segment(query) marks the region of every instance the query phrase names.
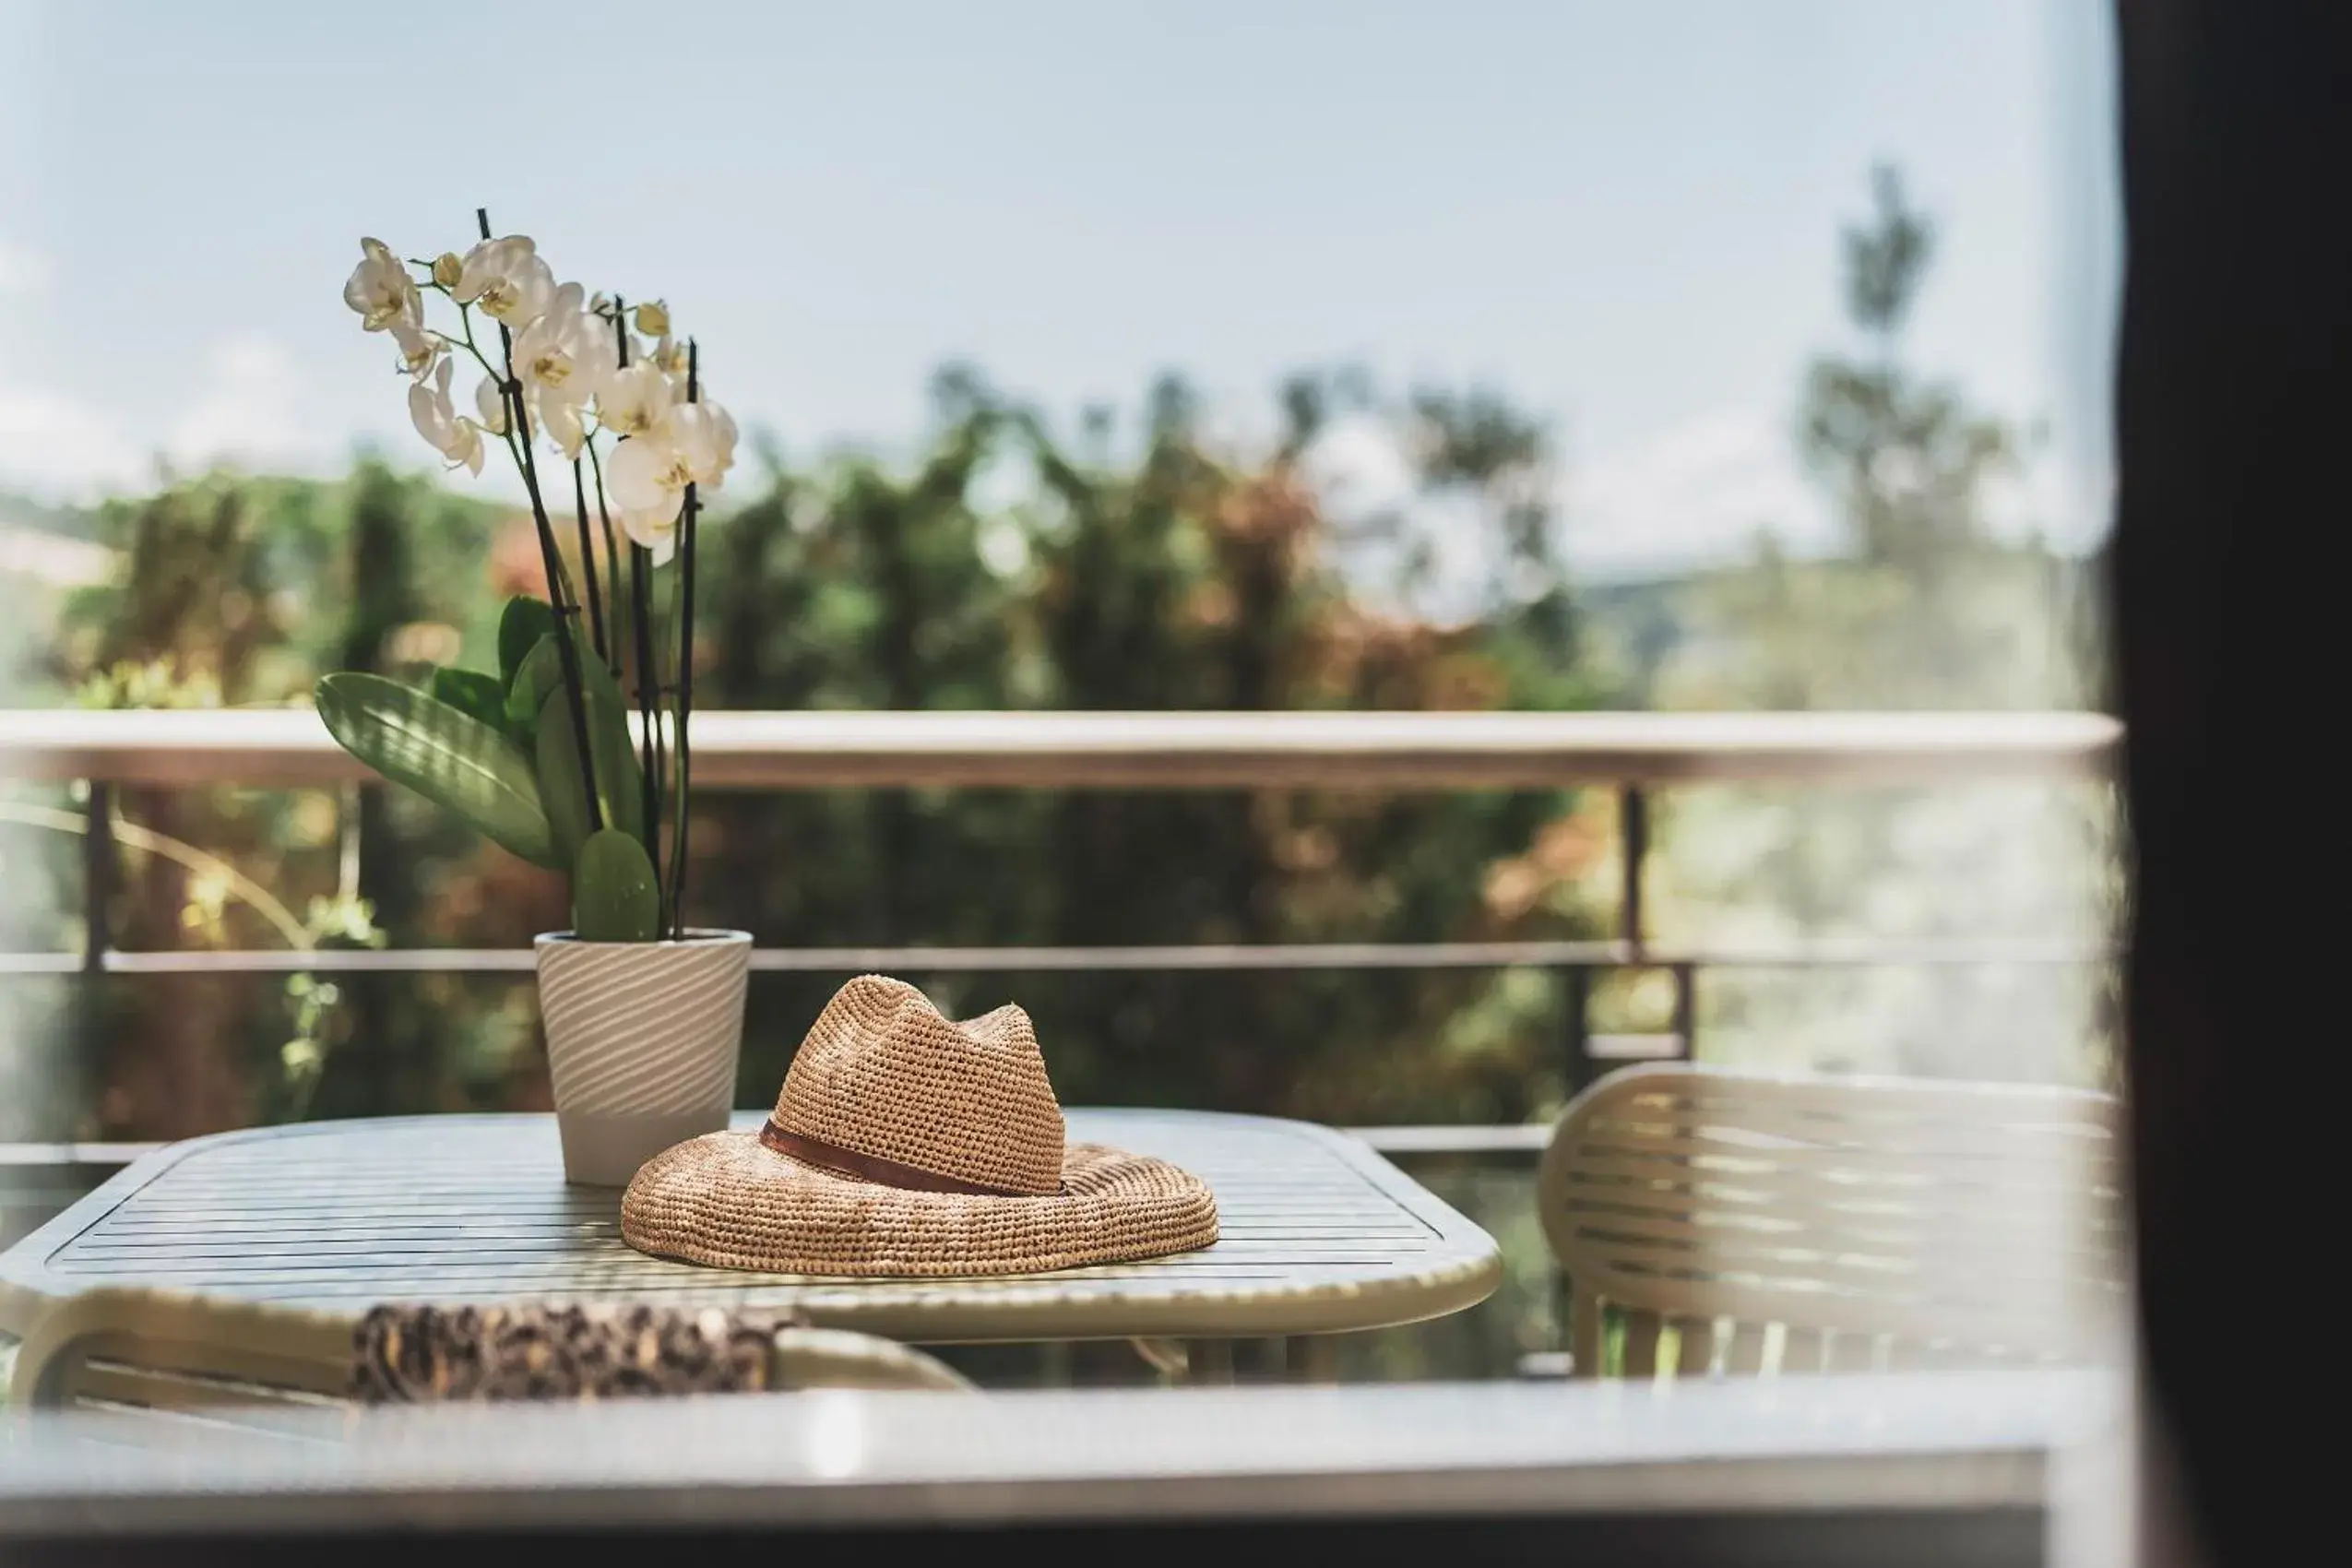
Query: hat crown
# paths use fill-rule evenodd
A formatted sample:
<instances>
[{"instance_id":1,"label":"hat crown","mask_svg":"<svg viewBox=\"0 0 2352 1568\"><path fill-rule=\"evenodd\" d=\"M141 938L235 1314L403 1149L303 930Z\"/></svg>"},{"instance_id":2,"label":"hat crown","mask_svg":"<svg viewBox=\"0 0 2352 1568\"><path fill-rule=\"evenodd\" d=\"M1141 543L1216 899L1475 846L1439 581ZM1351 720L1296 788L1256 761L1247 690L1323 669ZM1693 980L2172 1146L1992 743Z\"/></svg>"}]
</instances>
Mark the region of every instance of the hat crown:
<instances>
[{"instance_id":1,"label":"hat crown","mask_svg":"<svg viewBox=\"0 0 2352 1568\"><path fill-rule=\"evenodd\" d=\"M998 1192L1045 1195L1061 1190L1065 1126L1028 1015L1010 1004L975 1019L949 1020L916 987L886 977L868 974L845 984L818 1016L793 1059L776 1106L773 1122L788 1133L836 1148Z\"/></svg>"}]
</instances>

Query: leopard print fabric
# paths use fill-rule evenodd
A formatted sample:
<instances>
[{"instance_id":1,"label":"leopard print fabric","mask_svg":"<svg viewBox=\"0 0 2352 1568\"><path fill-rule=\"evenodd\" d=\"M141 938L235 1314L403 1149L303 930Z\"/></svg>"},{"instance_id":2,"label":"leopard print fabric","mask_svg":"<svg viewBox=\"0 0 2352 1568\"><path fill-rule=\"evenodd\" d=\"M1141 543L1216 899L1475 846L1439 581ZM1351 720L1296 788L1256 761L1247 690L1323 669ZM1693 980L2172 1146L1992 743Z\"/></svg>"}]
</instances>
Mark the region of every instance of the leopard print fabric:
<instances>
[{"instance_id":1,"label":"leopard print fabric","mask_svg":"<svg viewBox=\"0 0 2352 1568\"><path fill-rule=\"evenodd\" d=\"M366 1404L615 1397L763 1391L770 1388L771 1348L778 1330L799 1324L796 1317L636 1306L376 1307L355 1328L352 1396Z\"/></svg>"}]
</instances>

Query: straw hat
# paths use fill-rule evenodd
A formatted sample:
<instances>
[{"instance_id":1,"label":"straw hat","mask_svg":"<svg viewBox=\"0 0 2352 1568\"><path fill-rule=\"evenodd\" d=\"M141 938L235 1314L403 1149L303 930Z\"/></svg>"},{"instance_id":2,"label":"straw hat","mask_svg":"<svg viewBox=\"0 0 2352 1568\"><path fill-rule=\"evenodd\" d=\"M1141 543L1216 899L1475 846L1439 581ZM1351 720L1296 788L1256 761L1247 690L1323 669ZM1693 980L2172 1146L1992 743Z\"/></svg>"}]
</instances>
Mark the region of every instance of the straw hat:
<instances>
[{"instance_id":1,"label":"straw hat","mask_svg":"<svg viewBox=\"0 0 2352 1568\"><path fill-rule=\"evenodd\" d=\"M1166 1162L1097 1145L1064 1143L1064 1125L1027 1014L1013 1004L962 1023L946 1019L913 985L871 974L849 981L828 1004L798 1050L769 1122L758 1134L714 1133L674 1146L641 1167L623 1196L622 1232L630 1245L649 1253L719 1266L819 1275L945 1276L1022 1273L1148 1257L1208 1246L1218 1235L1215 1197L1199 1179Z\"/></svg>"}]
</instances>

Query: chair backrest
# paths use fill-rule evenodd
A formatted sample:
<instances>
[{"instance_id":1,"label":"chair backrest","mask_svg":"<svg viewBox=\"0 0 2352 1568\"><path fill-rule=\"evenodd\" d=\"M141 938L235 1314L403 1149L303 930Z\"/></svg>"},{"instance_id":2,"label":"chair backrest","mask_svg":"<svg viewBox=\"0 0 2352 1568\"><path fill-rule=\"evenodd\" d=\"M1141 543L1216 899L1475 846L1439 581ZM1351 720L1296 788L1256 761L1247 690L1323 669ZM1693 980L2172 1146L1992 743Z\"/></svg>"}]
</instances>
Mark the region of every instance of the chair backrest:
<instances>
[{"instance_id":1,"label":"chair backrest","mask_svg":"<svg viewBox=\"0 0 2352 1568\"><path fill-rule=\"evenodd\" d=\"M237 1424L268 1426L270 1411L296 1411L340 1402L350 1378L351 1330L349 1320L266 1302L209 1300L169 1290L103 1287L49 1303L39 1313L14 1356L6 1393L9 1403L21 1407L150 1411L205 1418L238 1410Z\"/></svg>"},{"instance_id":2,"label":"chair backrest","mask_svg":"<svg viewBox=\"0 0 2352 1568\"><path fill-rule=\"evenodd\" d=\"M2092 1360L2104 1352L2120 1312L2127 1269L2112 1096L2050 1087L1860 1077L1776 1077L1669 1063L1627 1068L1602 1078L1570 1104L1554 1131L1538 1175L1540 1220L1570 1285L1571 1341L1576 1375L1656 1376Z\"/></svg>"}]
</instances>

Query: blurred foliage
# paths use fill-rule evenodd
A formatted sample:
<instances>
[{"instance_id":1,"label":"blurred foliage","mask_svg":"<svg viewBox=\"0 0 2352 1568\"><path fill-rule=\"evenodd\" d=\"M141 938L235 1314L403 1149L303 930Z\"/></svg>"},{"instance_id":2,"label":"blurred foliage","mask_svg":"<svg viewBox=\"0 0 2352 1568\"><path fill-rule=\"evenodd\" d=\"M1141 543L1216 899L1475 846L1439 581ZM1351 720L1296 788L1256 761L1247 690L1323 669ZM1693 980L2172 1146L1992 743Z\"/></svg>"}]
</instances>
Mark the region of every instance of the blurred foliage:
<instances>
[{"instance_id":1,"label":"blurred foliage","mask_svg":"<svg viewBox=\"0 0 2352 1568\"><path fill-rule=\"evenodd\" d=\"M1456 627L1370 612L1348 593L1332 564L1332 526L1297 467L1310 427L1299 408L1268 455L1248 461L1217 450L1198 433L1188 391L1166 381L1149 393L1131 456L1113 457L1099 422L1073 445L967 371L951 371L935 386L936 428L927 457L902 475L865 457L776 476L770 490L714 529L707 686L716 703L744 707L1431 708L1554 706L1585 698L1556 595ZM1410 941L1581 932L1594 926L1568 873L1503 914L1489 908L1479 869L1515 855L1570 802L1556 796L878 791L811 796L711 797L695 837L705 916L786 943L1101 945L1341 940ZM1559 1091L1550 989L1491 974L1374 972L920 977L954 1005L980 1008L1013 993L1035 1014L1063 1096L1074 1101L1195 1104L1360 1119L1525 1117ZM743 1095L764 1096L832 978L778 979L755 992ZM1512 526L1508 491L1541 437L1516 449L1431 440L1425 481L1478 490L1499 529ZM1485 402L1428 393L1395 416L1415 430ZM992 488L1018 497L994 509L977 499Z\"/></svg>"},{"instance_id":2,"label":"blurred foliage","mask_svg":"<svg viewBox=\"0 0 2352 1568\"><path fill-rule=\"evenodd\" d=\"M119 556L111 579L65 595L33 690L87 706L205 707L301 701L318 670L351 665L412 674L469 645L486 648L496 610L482 589L499 511L368 462L339 484L212 475L99 509L89 530ZM424 992L458 993L450 984L362 975L339 980L171 975L114 978L82 988L62 1021L71 1066L14 1106L19 1134L161 1136L303 1114L475 1103L474 1090L527 1096L541 1075L524 1016L493 1073L465 1042L481 1034L481 1020L436 1005ZM108 915L113 943L128 949L231 946L380 945L396 920L404 940L434 940L420 912L438 903L445 875L462 905L465 886L505 871L462 828L383 788L340 791L125 788L113 790L113 810L125 827ZM77 847L18 836L8 848L55 888L50 930L26 932L23 945L79 945ZM230 872L265 893L239 892Z\"/></svg>"},{"instance_id":3,"label":"blurred foliage","mask_svg":"<svg viewBox=\"0 0 2352 1568\"><path fill-rule=\"evenodd\" d=\"M1873 177L1871 213L1843 236L1851 344L1809 367L1795 422L1796 447L1836 511L1846 547L1832 560L1794 560L1767 535L1748 562L1677 584L1669 634L1653 644L1645 697L1661 707L1800 709L2036 709L2098 707L2099 570L1991 527L1989 512L2001 489L2019 482L2035 434L1978 410L1957 387L1919 375L1901 356L1899 334L1930 273L1936 233L1891 168ZM1729 787L1676 796L1663 829L1675 847L1654 879L1660 929L1677 939L1772 943L1814 937L2094 941L2113 928L2115 890L2100 874L2116 862L2114 803L2099 788L2013 782L1899 789ZM2070 964L1711 975L1700 1022L1712 1049L1776 1064L2004 1078L2102 1079L2111 1060L2113 977Z\"/></svg>"},{"instance_id":4,"label":"blurred foliage","mask_svg":"<svg viewBox=\"0 0 2352 1568\"><path fill-rule=\"evenodd\" d=\"M1168 709L2038 707L2084 701L2090 605L2082 565L1988 526L1988 498L2031 453L2030 436L1903 363L1897 336L1934 258L1934 229L1885 172L1845 245L1855 344L1807 372L1793 438L1848 529L1839 557L1793 560L1766 540L1749 563L1667 583L1572 591L1560 560L1552 433L1491 389L1421 386L1390 396L1350 369L1297 374L1278 388L1274 428L1253 440L1212 437L1186 385L1163 379L1127 419L1096 408L1067 429L961 366L935 378L930 427L902 460L853 451L798 460L771 446L706 525L696 697L716 707ZM697 805L688 917L790 946L1417 942L1598 936L1613 925L1614 802L1609 793L903 790L706 794ZM415 679L435 663L492 664L501 600L545 587L527 519L368 460L336 483L209 476L102 509L86 530L118 552L113 578L65 600L42 677L55 695L104 706L280 704L337 668ZM1286 1112L1340 1122L1524 1121L1562 1099L1563 986L1550 973L1444 970L911 975L952 1008L1028 1005L1064 1099ZM352 975L278 993L242 980L157 976L109 985L77 1030L80 1080L38 1120L47 1134L161 1136L287 1115L544 1105L547 1095L529 986L493 977ZM1664 849L1652 873L1653 933L1669 938L2080 932L2080 897L2063 868L2106 863L2097 811L1927 814L1914 794L1680 790L1660 810ZM562 886L397 789L121 792L123 819L220 854L332 941L512 946L566 921ZM1806 977L1805 1000L1711 972L1698 1015L1706 1048L1785 1062L2052 1076L2083 1021L2037 980L1997 1005L1949 976ZM126 854L110 916L122 945L270 944L267 921L169 856ZM771 975L754 984L740 1099L764 1103L835 976ZM1319 445L1342 427L1402 456L1411 493L1369 515L1336 512L1316 477ZM1595 1028L1661 1026L1663 976L1625 974L1597 992ZM40 849L67 911L78 881L68 848ZM2010 1038L2029 1004L2041 1033Z\"/></svg>"},{"instance_id":5,"label":"blurred foliage","mask_svg":"<svg viewBox=\"0 0 2352 1568\"><path fill-rule=\"evenodd\" d=\"M771 455L766 481L708 525L696 688L707 705L742 707L1486 708L1587 703L1538 469L1547 434L1493 396L1425 390L1380 407L1431 491L1467 500L1504 564L1485 613L1448 622L1368 607L1342 579L1336 532L1300 462L1327 409L1374 410L1359 377L1301 377L1285 391L1286 427L1255 454L1222 450L1199 431L1193 395L1171 379L1150 389L1123 453L1113 422L1095 415L1072 441L965 369L936 382L934 427L912 464L847 454L799 468ZM1601 843L1565 794L918 791L707 795L699 802L689 914L782 945L1408 941L1589 934L1598 928L1583 892ZM115 580L66 600L47 671L57 690L104 707L283 703L328 668L410 677L450 659L487 662L499 599L531 583L522 519L369 462L339 484L209 477L105 509L96 532L122 552ZM1447 971L918 977L952 1006L980 1008L1014 995L1035 1013L1065 1099L1222 1106L1345 1119L1523 1119L1560 1098L1558 1000L1545 977ZM543 1104L529 988L438 976L350 975L268 995L247 982L185 976L113 984L80 1032L92 1079L73 1131L161 1136L277 1116ZM398 790L121 792L122 818L216 850L294 909L315 899L332 940L510 945L563 922L560 887ZM169 859L126 853L111 919L124 946L272 944L253 913ZM775 977L755 987L742 1096L764 1100L835 976Z\"/></svg>"}]
</instances>

